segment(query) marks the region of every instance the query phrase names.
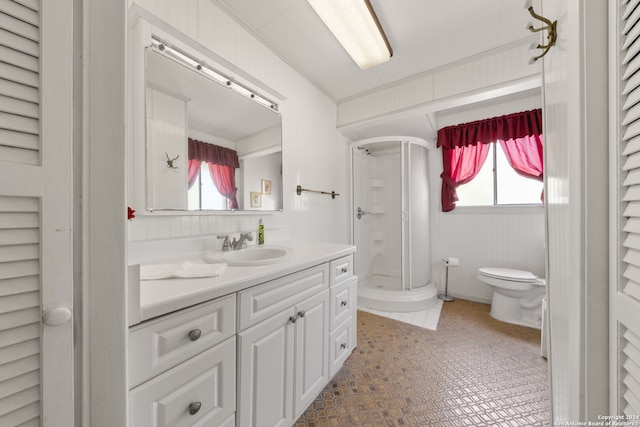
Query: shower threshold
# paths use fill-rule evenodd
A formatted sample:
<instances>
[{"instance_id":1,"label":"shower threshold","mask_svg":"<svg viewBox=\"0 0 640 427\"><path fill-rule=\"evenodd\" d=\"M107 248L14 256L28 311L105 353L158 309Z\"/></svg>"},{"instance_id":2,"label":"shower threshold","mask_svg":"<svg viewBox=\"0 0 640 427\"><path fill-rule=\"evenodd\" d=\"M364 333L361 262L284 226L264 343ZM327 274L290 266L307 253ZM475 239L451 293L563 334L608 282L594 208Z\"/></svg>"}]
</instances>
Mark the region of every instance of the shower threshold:
<instances>
[{"instance_id":1,"label":"shower threshold","mask_svg":"<svg viewBox=\"0 0 640 427\"><path fill-rule=\"evenodd\" d=\"M430 283L425 286L405 291L401 290L400 279L391 277L374 275L358 283L358 305L360 306L383 311L402 312L411 312L425 310L433 306L437 301L437 290L435 286Z\"/></svg>"}]
</instances>

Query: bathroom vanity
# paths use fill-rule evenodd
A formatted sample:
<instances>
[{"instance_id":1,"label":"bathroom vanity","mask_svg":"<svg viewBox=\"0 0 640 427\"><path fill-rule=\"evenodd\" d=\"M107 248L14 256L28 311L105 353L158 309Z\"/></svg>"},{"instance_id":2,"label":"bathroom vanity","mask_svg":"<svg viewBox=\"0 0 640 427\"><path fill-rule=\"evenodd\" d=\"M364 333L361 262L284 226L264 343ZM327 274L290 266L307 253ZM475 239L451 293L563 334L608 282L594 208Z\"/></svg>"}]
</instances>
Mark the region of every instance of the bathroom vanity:
<instances>
[{"instance_id":1,"label":"bathroom vanity","mask_svg":"<svg viewBox=\"0 0 640 427\"><path fill-rule=\"evenodd\" d=\"M286 242L277 245L289 251L286 258L268 265L229 265L218 277L136 281L140 264L130 265L130 325L127 350L128 357L129 425L137 427L158 426L288 426L293 424L340 368L356 345L356 291L357 277L353 275L353 246L316 242ZM141 264L181 261L203 256L197 252L178 257L139 260ZM148 248L141 247L133 252L146 252Z\"/></svg>"}]
</instances>

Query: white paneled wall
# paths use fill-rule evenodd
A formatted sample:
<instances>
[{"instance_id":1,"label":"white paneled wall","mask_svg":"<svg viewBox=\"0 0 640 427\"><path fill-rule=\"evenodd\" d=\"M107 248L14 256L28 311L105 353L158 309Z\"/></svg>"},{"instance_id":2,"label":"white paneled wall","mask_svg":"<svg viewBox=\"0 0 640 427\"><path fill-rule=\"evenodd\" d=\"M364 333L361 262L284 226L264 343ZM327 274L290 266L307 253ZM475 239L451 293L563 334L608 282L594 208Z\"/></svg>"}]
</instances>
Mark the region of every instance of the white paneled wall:
<instances>
[{"instance_id":1,"label":"white paneled wall","mask_svg":"<svg viewBox=\"0 0 640 427\"><path fill-rule=\"evenodd\" d=\"M457 297L484 302L490 302L492 294L490 288L476 278L477 269L481 267L501 267L528 270L541 277L545 276L545 250L544 209L540 207L459 207L450 212L443 213L440 204L441 191L442 155L440 149L429 150L429 174L431 186L432 274L432 281L443 291L445 283L445 267L442 259L450 257L460 258L460 266L449 269L449 293ZM492 102L488 102L438 114L438 128L531 109L540 108L542 101L539 91Z\"/></svg>"},{"instance_id":2,"label":"white paneled wall","mask_svg":"<svg viewBox=\"0 0 640 427\"><path fill-rule=\"evenodd\" d=\"M530 54L527 42L513 45L503 49L489 52L434 70L423 73L402 82L347 99L339 102L338 125L343 126L417 107L421 105L459 95L487 89L540 74L539 64L528 65Z\"/></svg>"},{"instance_id":3,"label":"white paneled wall","mask_svg":"<svg viewBox=\"0 0 640 427\"><path fill-rule=\"evenodd\" d=\"M259 218L264 219L267 243L270 229L283 228L293 229L293 237L347 243L346 198L347 185L345 140L336 132L336 107L334 102L286 64L276 55L209 0L196 0L185 2L177 2L170 0L135 0L133 4L154 16L152 18L170 25L212 53L227 68L238 70L244 79L265 85L287 98L280 103L283 116L283 147L284 212L271 214L241 215L144 215L144 206L132 206L137 212L137 217L128 223L129 240L141 240L251 230L255 229ZM294 190L298 183L306 188L337 192L341 195L334 200L327 196L308 193L298 196ZM136 173L130 168L131 177ZM128 191L133 191L130 183Z\"/></svg>"},{"instance_id":4,"label":"white paneled wall","mask_svg":"<svg viewBox=\"0 0 640 427\"><path fill-rule=\"evenodd\" d=\"M432 217L432 280L440 290L444 290L445 280L445 267L442 259L453 257L459 258L461 266L449 268L449 293L461 298L490 303L492 294L491 289L476 278L477 269L481 267L503 267L530 271L541 277L545 277L544 252L544 215L542 207L516 208L505 207L491 208L461 208L448 213L436 212Z\"/></svg>"}]
</instances>

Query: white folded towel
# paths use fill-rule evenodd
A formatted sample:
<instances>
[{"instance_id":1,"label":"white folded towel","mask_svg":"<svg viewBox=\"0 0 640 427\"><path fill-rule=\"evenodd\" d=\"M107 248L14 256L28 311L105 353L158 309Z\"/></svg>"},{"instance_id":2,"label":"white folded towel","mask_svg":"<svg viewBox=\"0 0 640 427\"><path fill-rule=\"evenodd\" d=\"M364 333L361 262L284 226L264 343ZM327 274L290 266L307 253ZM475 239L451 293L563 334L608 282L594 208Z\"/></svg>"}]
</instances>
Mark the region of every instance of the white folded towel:
<instances>
[{"instance_id":1,"label":"white folded towel","mask_svg":"<svg viewBox=\"0 0 640 427\"><path fill-rule=\"evenodd\" d=\"M212 277L219 276L223 270L227 267L227 264L221 263L216 264L198 263L187 261L179 264L166 264L144 265L140 265L140 280L154 280L172 278L193 278Z\"/></svg>"}]
</instances>

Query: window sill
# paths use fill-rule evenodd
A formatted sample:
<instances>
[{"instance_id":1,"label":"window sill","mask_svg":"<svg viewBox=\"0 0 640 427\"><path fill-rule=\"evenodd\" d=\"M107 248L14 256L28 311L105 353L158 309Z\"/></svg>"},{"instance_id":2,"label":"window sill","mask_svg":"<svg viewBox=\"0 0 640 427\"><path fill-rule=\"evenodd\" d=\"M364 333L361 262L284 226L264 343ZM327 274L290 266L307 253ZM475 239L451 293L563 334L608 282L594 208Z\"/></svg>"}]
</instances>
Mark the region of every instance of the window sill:
<instances>
[{"instance_id":1,"label":"window sill","mask_svg":"<svg viewBox=\"0 0 640 427\"><path fill-rule=\"evenodd\" d=\"M495 206L461 206L457 207L451 212L442 212L446 214L469 215L499 215L503 214L507 215L516 214L533 214L538 213L542 214L544 211L544 205L499 205Z\"/></svg>"}]
</instances>

